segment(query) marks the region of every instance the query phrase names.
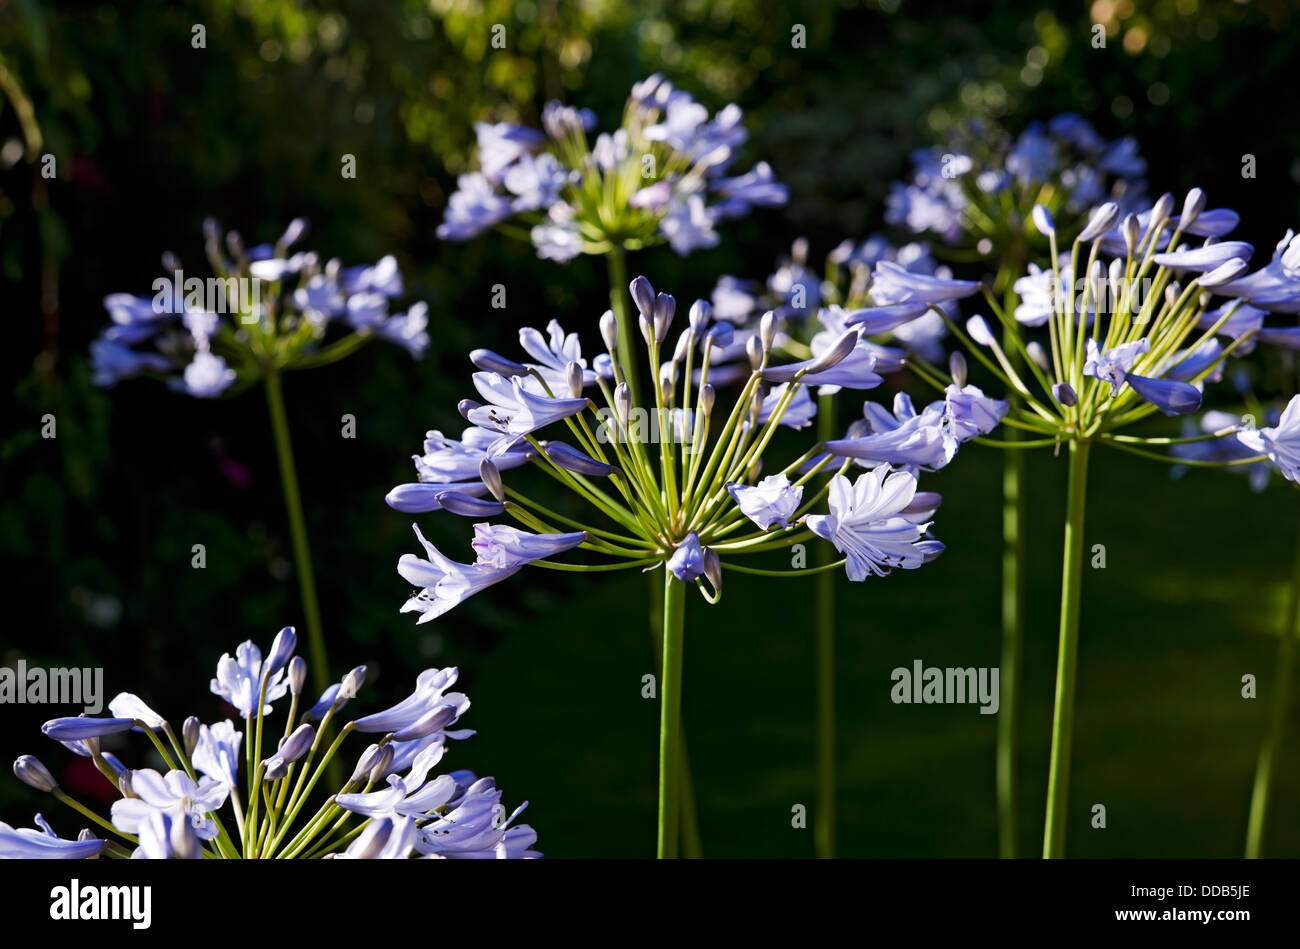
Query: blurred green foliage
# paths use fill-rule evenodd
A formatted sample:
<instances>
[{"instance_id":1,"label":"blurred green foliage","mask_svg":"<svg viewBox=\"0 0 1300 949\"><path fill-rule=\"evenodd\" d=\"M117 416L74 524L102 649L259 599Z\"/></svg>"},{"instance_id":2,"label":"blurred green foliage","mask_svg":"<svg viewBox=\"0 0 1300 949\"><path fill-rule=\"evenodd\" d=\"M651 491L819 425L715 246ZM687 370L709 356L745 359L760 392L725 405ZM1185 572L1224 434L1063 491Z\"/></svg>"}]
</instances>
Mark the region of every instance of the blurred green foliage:
<instances>
[{"instance_id":1,"label":"blurred green foliage","mask_svg":"<svg viewBox=\"0 0 1300 949\"><path fill-rule=\"evenodd\" d=\"M376 701L401 694L419 668L436 662L462 665L480 736L455 751L455 766L494 770L511 796L532 798L545 852L643 854L651 820L653 724L645 707L627 707L648 655L643 619L616 583L523 574L429 627L395 613L406 590L391 567L412 545L408 521L382 504L427 428L457 429L471 345L510 349L516 328L556 319L589 333L608 293L598 260L557 266L500 237L442 246L432 236L456 174L471 166L474 120L534 121L549 97L589 106L611 127L632 82L660 70L713 109L733 100L746 109L750 158L768 160L793 194L785 214L762 212L727 229L721 247L683 260L660 248L631 264L685 300L706 295L721 272L757 278L797 234L811 238L815 254L882 226L882 198L914 149L971 114L996 118L1014 129L1061 111L1080 111L1109 136L1137 135L1156 191L1205 186L1213 203L1242 211L1242 237L1265 249L1300 219L1300 125L1280 120L1281 90L1295 89L1300 37L1291 3L1188 0L945 4L942 14L910 2L611 2L206 0L60 4L0 0L0 267L8 323L0 360L12 398L0 417L0 563L11 613L0 639L0 660L104 665L109 690L137 690L171 715L218 713L205 688L217 655L249 636L264 642L298 611L264 405L255 395L209 404L130 382L110 394L90 386L85 352L104 322L104 294L147 289L165 249L199 261L201 219L212 214L253 242L274 238L292 215L311 219L310 247L353 264L396 253L413 293L430 301L433 347L420 365L389 347L371 347L341 365L289 378L287 392L332 654L338 663L369 662ZM1094 853L1236 853L1261 712L1207 696L1214 669L1265 668L1269 609L1189 610L1186 591L1205 588L1199 536L1170 533L1140 560L1110 574L1087 623L1131 610L1083 655L1078 802L1118 794L1147 829L1078 844ZM960 708L920 719L886 704L880 670L915 655L967 664L996 655L992 517L997 459L975 451L947 476L950 551L934 571L842 595L846 854L992 853L992 725ZM772 838L792 802L811 795L812 672L793 595L773 604L742 590L701 622L686 699L706 834L719 854L803 854L801 841ZM1220 579L1225 600L1258 605L1290 557L1290 514L1247 533L1239 525L1291 499L1278 488L1247 506L1239 481L1205 476L1184 496L1151 467L1118 465L1097 480L1116 491L1104 522L1114 539L1163 537L1178 502L1222 511L1223 544L1251 551ZM1028 674L1041 694L1026 710L1026 747L1046 749L1052 576L1045 570ZM0 752L36 752L61 765L36 732L43 710L5 708ZM0 781L0 817L28 823L33 804L27 788ZM1173 750L1105 757L1134 728ZM466 524L428 518L430 539L460 551ZM1046 458L1035 470L1046 511L1059 504L1055 468ZM1180 766L1219 815L1190 806L1189 790L1166 787ZM1056 532L1046 516L1034 538L1045 564L1055 557ZM493 283L508 286L507 319L487 305ZM1293 816L1279 817L1279 842L1300 851ZM358 418L357 440L338 437L343 412ZM189 568L193 543L206 544L207 570ZM43 415L56 417L58 439L39 438ZM338 174L343 154L356 156L356 180ZM1258 178L1240 177L1245 153L1257 156ZM505 49L490 44L495 25L505 26ZM55 157L56 177L41 176L45 154ZM797 682L778 706L764 698Z\"/></svg>"}]
</instances>

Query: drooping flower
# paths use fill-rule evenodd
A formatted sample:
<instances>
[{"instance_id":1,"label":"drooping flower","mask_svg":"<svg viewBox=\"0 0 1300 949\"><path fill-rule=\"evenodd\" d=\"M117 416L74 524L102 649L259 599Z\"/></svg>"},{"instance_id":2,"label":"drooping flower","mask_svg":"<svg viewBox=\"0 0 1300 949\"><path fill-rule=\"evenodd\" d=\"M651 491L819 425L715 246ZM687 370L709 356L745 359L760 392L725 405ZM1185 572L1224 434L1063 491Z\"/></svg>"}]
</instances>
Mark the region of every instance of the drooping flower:
<instances>
[{"instance_id":1,"label":"drooping flower","mask_svg":"<svg viewBox=\"0 0 1300 949\"><path fill-rule=\"evenodd\" d=\"M1236 433L1236 439L1250 450L1267 456L1269 460L1288 481L1300 481L1300 396L1295 396L1289 401L1276 426L1254 429L1244 429Z\"/></svg>"}]
</instances>

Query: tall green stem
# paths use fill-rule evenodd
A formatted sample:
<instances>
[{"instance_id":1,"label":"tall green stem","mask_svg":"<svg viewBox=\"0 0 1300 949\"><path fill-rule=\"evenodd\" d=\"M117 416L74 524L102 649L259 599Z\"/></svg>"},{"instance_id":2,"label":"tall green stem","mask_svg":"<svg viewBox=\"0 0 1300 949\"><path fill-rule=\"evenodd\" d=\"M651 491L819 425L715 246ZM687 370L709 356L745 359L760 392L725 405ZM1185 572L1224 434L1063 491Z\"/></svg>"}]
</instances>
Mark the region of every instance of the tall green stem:
<instances>
[{"instance_id":1,"label":"tall green stem","mask_svg":"<svg viewBox=\"0 0 1300 949\"><path fill-rule=\"evenodd\" d=\"M319 691L325 689L330 681L327 653L322 628L310 552L283 395L281 376L277 370L266 373L265 386L290 529L292 546L304 617L307 629L310 665L313 678Z\"/></svg>"},{"instance_id":2,"label":"tall green stem","mask_svg":"<svg viewBox=\"0 0 1300 949\"><path fill-rule=\"evenodd\" d=\"M1090 442L1071 439L1069 446L1069 474L1063 558L1058 657L1054 718L1044 835L1043 858L1058 858L1064 856L1076 685L1087 471Z\"/></svg>"},{"instance_id":3,"label":"tall green stem","mask_svg":"<svg viewBox=\"0 0 1300 949\"><path fill-rule=\"evenodd\" d=\"M816 577L817 681L817 766L818 780L816 816L814 822L814 842L816 857L824 859L834 858L836 847L836 727L835 704L835 645L834 626L835 604L835 573L823 570ZM820 395L819 399L818 424L818 439L823 442L835 438L835 401L832 395ZM821 564L830 563L832 555L829 545L817 545L818 559Z\"/></svg>"},{"instance_id":4,"label":"tall green stem","mask_svg":"<svg viewBox=\"0 0 1300 949\"><path fill-rule=\"evenodd\" d=\"M663 672L660 688L661 713L657 852L659 858L675 858L678 853L679 820L681 797L680 776L681 696L684 638L684 604L685 585L664 569L663 643Z\"/></svg>"},{"instance_id":5,"label":"tall green stem","mask_svg":"<svg viewBox=\"0 0 1300 949\"><path fill-rule=\"evenodd\" d=\"M1272 779L1285 734L1295 671L1296 640L1300 633L1300 546L1298 546L1291 587L1288 594L1286 617L1279 633L1276 670L1276 681L1267 732L1260 750L1250 809L1245 856L1251 859L1260 857L1270 800Z\"/></svg>"},{"instance_id":6,"label":"tall green stem","mask_svg":"<svg viewBox=\"0 0 1300 949\"><path fill-rule=\"evenodd\" d=\"M999 853L1002 858L1014 858L1018 851L1016 765L1018 754L1018 709L1024 637L1024 577L1025 545L1022 529L1025 512L1024 486L1025 452L1020 450L1004 451L1002 525L1003 529L1002 584L1002 643L1000 669L1000 701L997 731L996 780L998 815ZM1009 425L1004 433L1008 441L1015 441L1023 436ZM1019 361L1011 346L1006 346L1009 360Z\"/></svg>"}]
</instances>

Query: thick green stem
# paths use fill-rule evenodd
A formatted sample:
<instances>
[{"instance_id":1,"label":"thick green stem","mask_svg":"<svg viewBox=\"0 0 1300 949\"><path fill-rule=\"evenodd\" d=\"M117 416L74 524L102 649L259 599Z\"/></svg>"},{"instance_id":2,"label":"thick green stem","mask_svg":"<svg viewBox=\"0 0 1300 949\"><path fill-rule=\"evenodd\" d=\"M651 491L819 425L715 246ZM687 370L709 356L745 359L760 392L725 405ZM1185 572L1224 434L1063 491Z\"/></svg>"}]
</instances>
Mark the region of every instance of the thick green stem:
<instances>
[{"instance_id":1,"label":"thick green stem","mask_svg":"<svg viewBox=\"0 0 1300 949\"><path fill-rule=\"evenodd\" d=\"M834 623L835 605L835 573L821 570L816 577L817 680L817 807L814 823L814 843L816 857L823 859L835 858L836 826L836 782L835 649ZM819 400L818 440L824 442L835 438L834 396L820 395ZM833 555L830 545L820 544L816 548L819 562L824 565L830 562Z\"/></svg>"},{"instance_id":2,"label":"thick green stem","mask_svg":"<svg viewBox=\"0 0 1300 949\"><path fill-rule=\"evenodd\" d=\"M1300 634L1300 548L1298 546L1291 587L1288 594L1286 618L1279 633L1275 685L1267 732L1260 750L1250 809L1245 856L1251 859L1260 858L1270 800L1273 775L1284 739L1295 672L1296 639Z\"/></svg>"},{"instance_id":3,"label":"thick green stem","mask_svg":"<svg viewBox=\"0 0 1300 949\"><path fill-rule=\"evenodd\" d=\"M999 853L1002 858L1014 858L1018 851L1016 773L1018 750L1018 712L1024 633L1024 580L1025 544L1022 529L1025 513L1023 490L1025 479L1025 452L1008 450L1004 459L1003 485L1002 642L1000 669L1000 698L997 734L996 771ZM1009 427L1004 436L1009 441L1021 440L1022 435Z\"/></svg>"},{"instance_id":4,"label":"thick green stem","mask_svg":"<svg viewBox=\"0 0 1300 949\"><path fill-rule=\"evenodd\" d=\"M1058 858L1064 856L1076 685L1087 471L1090 442L1071 440L1069 447L1070 460L1063 558L1058 658L1054 716L1044 836L1043 858Z\"/></svg>"},{"instance_id":5,"label":"thick green stem","mask_svg":"<svg viewBox=\"0 0 1300 949\"><path fill-rule=\"evenodd\" d=\"M660 699L661 707L657 853L659 858L675 858L678 853L679 820L681 797L681 766L680 749L681 727L681 695L684 637L684 613L685 585L665 569L664 574L663 674L660 685Z\"/></svg>"}]
</instances>

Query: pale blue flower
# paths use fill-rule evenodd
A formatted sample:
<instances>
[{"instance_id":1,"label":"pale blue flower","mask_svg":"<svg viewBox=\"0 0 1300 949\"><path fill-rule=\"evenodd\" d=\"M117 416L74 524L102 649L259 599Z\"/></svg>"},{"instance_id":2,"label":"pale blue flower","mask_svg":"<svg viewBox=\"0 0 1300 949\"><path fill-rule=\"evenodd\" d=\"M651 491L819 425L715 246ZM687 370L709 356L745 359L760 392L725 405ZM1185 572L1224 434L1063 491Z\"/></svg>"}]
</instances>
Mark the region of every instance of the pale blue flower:
<instances>
[{"instance_id":1,"label":"pale blue flower","mask_svg":"<svg viewBox=\"0 0 1300 949\"><path fill-rule=\"evenodd\" d=\"M1236 434L1236 439L1253 452L1265 455L1286 479L1293 482L1300 481L1300 396L1294 396L1286 406L1276 426L1257 429L1245 429Z\"/></svg>"},{"instance_id":2,"label":"pale blue flower","mask_svg":"<svg viewBox=\"0 0 1300 949\"><path fill-rule=\"evenodd\" d=\"M189 395L201 398L213 398L225 391L236 380L236 374L222 357L216 355L204 349L196 351L192 360L183 370L182 381L182 389Z\"/></svg>"},{"instance_id":3,"label":"pale blue flower","mask_svg":"<svg viewBox=\"0 0 1300 949\"><path fill-rule=\"evenodd\" d=\"M442 224L438 226L436 233L440 240L455 241L470 240L513 214L511 200L507 197L497 194L494 185L481 173L469 173L458 176L457 190L450 196Z\"/></svg>"},{"instance_id":4,"label":"pale blue flower","mask_svg":"<svg viewBox=\"0 0 1300 949\"><path fill-rule=\"evenodd\" d=\"M778 425L798 430L810 426L817 412L817 405L812 399L806 386L800 385L780 418ZM776 410L789 389L790 383L783 383L774 387L762 401L757 421L758 425L764 425Z\"/></svg>"},{"instance_id":5,"label":"pale blue flower","mask_svg":"<svg viewBox=\"0 0 1300 949\"><path fill-rule=\"evenodd\" d=\"M830 514L808 516L807 527L846 555L846 572L851 581L860 582L870 575L885 577L893 568L916 569L942 551L942 544L925 536L931 524L914 522L901 513L912 504L917 486L916 478L907 471L893 471L883 464L861 475L853 485L842 475L835 475L830 484L828 500Z\"/></svg>"},{"instance_id":6,"label":"pale blue flower","mask_svg":"<svg viewBox=\"0 0 1300 949\"><path fill-rule=\"evenodd\" d=\"M242 735L228 719L210 726L202 725L199 731L199 737L192 756L192 763L197 771L231 788L236 786L240 756L239 751Z\"/></svg>"},{"instance_id":7,"label":"pale blue flower","mask_svg":"<svg viewBox=\"0 0 1300 949\"><path fill-rule=\"evenodd\" d=\"M668 210L659 225L661 232L672 248L681 256L687 256L695 249L715 247L721 238L714 230L714 217L698 193L678 198L670 202Z\"/></svg>"},{"instance_id":8,"label":"pale blue flower","mask_svg":"<svg viewBox=\"0 0 1300 949\"><path fill-rule=\"evenodd\" d=\"M211 692L223 698L237 709L245 718L256 714L264 671L261 650L250 640L238 645L234 659L227 653L222 655L217 666L217 674L210 684ZM268 679L264 712L269 713L273 702L288 692L288 685L282 669L272 673Z\"/></svg>"},{"instance_id":9,"label":"pale blue flower","mask_svg":"<svg viewBox=\"0 0 1300 949\"><path fill-rule=\"evenodd\" d=\"M112 806L112 822L118 829L131 834L137 834L152 811L181 812L187 816L196 837L205 841L215 839L219 831L217 821L205 815L219 810L226 801L230 788L220 780L204 775L196 782L181 770L170 770L165 776L152 769L138 769L130 772L130 785L134 797L115 801Z\"/></svg>"},{"instance_id":10,"label":"pale blue flower","mask_svg":"<svg viewBox=\"0 0 1300 949\"><path fill-rule=\"evenodd\" d=\"M909 396L901 391L895 395L892 413L883 406L868 401L864 405L864 420L851 426L848 438L827 442L825 448L833 455L853 458L872 463L881 463L937 469L949 463L957 452L958 442L945 420L946 402L934 402L918 414Z\"/></svg>"},{"instance_id":11,"label":"pale blue flower","mask_svg":"<svg viewBox=\"0 0 1300 949\"><path fill-rule=\"evenodd\" d=\"M1140 356L1150 351L1150 340L1144 337L1138 340L1121 344L1101 351L1094 339L1088 338L1086 342L1086 358L1082 371L1084 375L1091 376L1110 383L1112 396L1117 395L1132 368Z\"/></svg>"},{"instance_id":12,"label":"pale blue flower","mask_svg":"<svg viewBox=\"0 0 1300 949\"><path fill-rule=\"evenodd\" d=\"M792 485L785 473L765 477L757 485L751 486L728 483L726 487L742 513L763 530L769 530L774 526L785 528L801 502L803 491L803 485Z\"/></svg>"}]
</instances>

